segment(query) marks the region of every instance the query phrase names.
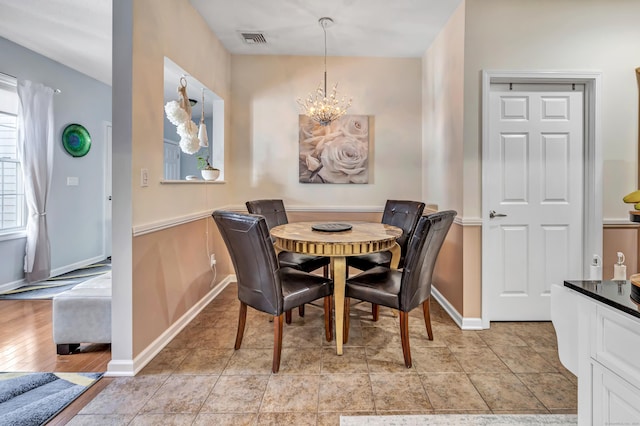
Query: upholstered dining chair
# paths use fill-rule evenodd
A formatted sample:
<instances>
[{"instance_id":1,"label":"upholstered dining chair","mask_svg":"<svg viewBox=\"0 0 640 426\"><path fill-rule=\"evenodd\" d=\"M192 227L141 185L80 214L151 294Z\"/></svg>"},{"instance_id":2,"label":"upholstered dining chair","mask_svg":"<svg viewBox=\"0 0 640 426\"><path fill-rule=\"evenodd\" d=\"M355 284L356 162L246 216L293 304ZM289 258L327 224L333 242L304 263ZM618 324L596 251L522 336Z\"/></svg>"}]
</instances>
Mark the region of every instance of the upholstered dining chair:
<instances>
[{"instance_id":1,"label":"upholstered dining chair","mask_svg":"<svg viewBox=\"0 0 640 426\"><path fill-rule=\"evenodd\" d=\"M343 339L345 344L348 340L349 322L349 298L355 298L399 310L400 332L405 365L409 369L412 365L409 340L408 323L409 312L422 304L426 329L429 340L433 340L429 307L433 272L437 257L456 214L454 210L450 210L431 214L421 217L408 244L406 259L403 270L396 270L383 266L374 267L351 278L347 279L345 289L344 328Z\"/></svg>"},{"instance_id":2,"label":"upholstered dining chair","mask_svg":"<svg viewBox=\"0 0 640 426\"><path fill-rule=\"evenodd\" d=\"M269 230L276 226L289 223L283 201L279 199L262 199L245 202L248 213L255 214L264 216ZM322 267L325 278L329 276L329 270L330 258L283 251L278 254L278 260L281 266L287 266L307 272L312 272ZM304 305L298 307L299 316L304 317ZM286 322L291 323L291 313L289 310L286 314Z\"/></svg>"},{"instance_id":3,"label":"upholstered dining chair","mask_svg":"<svg viewBox=\"0 0 640 426\"><path fill-rule=\"evenodd\" d=\"M402 269L404 265L405 261L408 243L412 235L420 217L422 216L425 206L422 202L407 200L387 200L383 213L381 223L396 226L402 229L403 233L396 241L399 245L401 250L401 256L398 269ZM359 256L351 256L347 258L347 265L360 270L365 271L374 267L379 266L389 267L391 263L391 252L387 251L383 251ZM378 320L379 313L379 309L376 304L372 304L372 314L374 322Z\"/></svg>"},{"instance_id":4,"label":"upholstered dining chair","mask_svg":"<svg viewBox=\"0 0 640 426\"><path fill-rule=\"evenodd\" d=\"M274 316L274 343L272 372L277 373L279 369L282 345L283 321L285 311L324 297L325 332L327 341L332 341L332 316L330 303L333 292L333 281L329 278L313 274L279 264L264 216L218 210L213 212L212 216L219 229L230 255L236 274L238 289L238 297L241 302L235 346L236 351L241 347L246 321L247 306Z\"/></svg>"}]
</instances>

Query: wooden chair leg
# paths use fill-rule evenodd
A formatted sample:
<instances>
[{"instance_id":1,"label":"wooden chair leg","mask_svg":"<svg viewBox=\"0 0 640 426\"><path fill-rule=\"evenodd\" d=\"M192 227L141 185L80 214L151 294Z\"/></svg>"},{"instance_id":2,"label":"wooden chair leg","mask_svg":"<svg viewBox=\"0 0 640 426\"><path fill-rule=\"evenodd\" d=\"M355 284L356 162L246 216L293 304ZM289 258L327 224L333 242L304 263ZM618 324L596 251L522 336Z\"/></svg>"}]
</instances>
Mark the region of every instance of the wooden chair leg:
<instances>
[{"instance_id":1,"label":"wooden chair leg","mask_svg":"<svg viewBox=\"0 0 640 426\"><path fill-rule=\"evenodd\" d=\"M348 342L348 338L350 325L350 298L345 297L344 302L344 309L343 332L343 344L346 344Z\"/></svg>"},{"instance_id":2,"label":"wooden chair leg","mask_svg":"<svg viewBox=\"0 0 640 426\"><path fill-rule=\"evenodd\" d=\"M423 308L424 318L428 336L428 340L433 340L433 336L430 317L430 298L429 298L423 302Z\"/></svg>"},{"instance_id":3,"label":"wooden chair leg","mask_svg":"<svg viewBox=\"0 0 640 426\"><path fill-rule=\"evenodd\" d=\"M305 313L305 308L304 304L298 307L298 313L300 317L304 317Z\"/></svg>"},{"instance_id":4,"label":"wooden chair leg","mask_svg":"<svg viewBox=\"0 0 640 426\"><path fill-rule=\"evenodd\" d=\"M379 315L379 305L375 304L372 303L372 312L373 320L374 322L378 321Z\"/></svg>"},{"instance_id":5,"label":"wooden chair leg","mask_svg":"<svg viewBox=\"0 0 640 426\"><path fill-rule=\"evenodd\" d=\"M282 345L283 323L283 314L278 316L274 316L274 344L272 370L273 373L277 373L279 370L281 355Z\"/></svg>"},{"instance_id":6,"label":"wooden chair leg","mask_svg":"<svg viewBox=\"0 0 640 426\"><path fill-rule=\"evenodd\" d=\"M247 306L245 303L241 302L239 314L238 325L236 339L234 348L237 350L240 349L246 322Z\"/></svg>"},{"instance_id":7,"label":"wooden chair leg","mask_svg":"<svg viewBox=\"0 0 640 426\"><path fill-rule=\"evenodd\" d=\"M292 314L291 310L287 310L285 313L285 320L287 324L291 324L292 320Z\"/></svg>"},{"instance_id":8,"label":"wooden chair leg","mask_svg":"<svg viewBox=\"0 0 640 426\"><path fill-rule=\"evenodd\" d=\"M323 268L323 275L325 278L329 278L329 265L325 265Z\"/></svg>"},{"instance_id":9,"label":"wooden chair leg","mask_svg":"<svg viewBox=\"0 0 640 426\"><path fill-rule=\"evenodd\" d=\"M399 312L400 318L400 328L402 347L405 364L406 368L411 368L412 364L411 358L409 338L408 323L408 312L401 311Z\"/></svg>"},{"instance_id":10,"label":"wooden chair leg","mask_svg":"<svg viewBox=\"0 0 640 426\"><path fill-rule=\"evenodd\" d=\"M332 341L333 333L332 329L333 329L332 313L331 306L331 296L326 296L324 299L324 316L326 340L329 342Z\"/></svg>"}]
</instances>

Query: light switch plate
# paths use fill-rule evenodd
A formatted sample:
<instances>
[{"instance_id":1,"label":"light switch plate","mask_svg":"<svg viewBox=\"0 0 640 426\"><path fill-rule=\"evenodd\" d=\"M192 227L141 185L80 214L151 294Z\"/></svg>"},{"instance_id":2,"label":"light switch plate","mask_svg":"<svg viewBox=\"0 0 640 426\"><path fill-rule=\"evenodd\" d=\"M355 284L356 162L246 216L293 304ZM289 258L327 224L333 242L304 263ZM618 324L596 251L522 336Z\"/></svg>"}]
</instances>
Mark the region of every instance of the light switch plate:
<instances>
[{"instance_id":1,"label":"light switch plate","mask_svg":"<svg viewBox=\"0 0 640 426\"><path fill-rule=\"evenodd\" d=\"M141 178L140 183L141 187L148 187L148 169L144 168L143 168L141 170Z\"/></svg>"},{"instance_id":2,"label":"light switch plate","mask_svg":"<svg viewBox=\"0 0 640 426\"><path fill-rule=\"evenodd\" d=\"M79 177L67 177L67 183L66 181L67 186L78 186L79 184Z\"/></svg>"}]
</instances>

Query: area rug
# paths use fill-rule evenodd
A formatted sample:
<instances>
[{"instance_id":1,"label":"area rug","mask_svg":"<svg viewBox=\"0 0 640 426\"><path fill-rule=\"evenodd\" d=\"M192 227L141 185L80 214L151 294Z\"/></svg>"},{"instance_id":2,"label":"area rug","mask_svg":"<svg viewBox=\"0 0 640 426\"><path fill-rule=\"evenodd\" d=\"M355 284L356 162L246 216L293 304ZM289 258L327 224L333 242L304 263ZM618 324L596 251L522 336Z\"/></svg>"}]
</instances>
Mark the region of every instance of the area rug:
<instances>
[{"instance_id":1,"label":"area rug","mask_svg":"<svg viewBox=\"0 0 640 426\"><path fill-rule=\"evenodd\" d=\"M72 402L98 380L102 377L103 373L0 373L0 424L7 426L36 426L44 424Z\"/></svg>"},{"instance_id":2,"label":"area rug","mask_svg":"<svg viewBox=\"0 0 640 426\"><path fill-rule=\"evenodd\" d=\"M437 415L401 415L379 416L340 416L340 426L416 426L420 425L457 426L554 426L577 425L577 415L572 415L534 414L506 415L444 415L441 414Z\"/></svg>"},{"instance_id":3,"label":"area rug","mask_svg":"<svg viewBox=\"0 0 640 426\"><path fill-rule=\"evenodd\" d=\"M0 293L0 300L26 300L51 299L57 295L76 286L77 285L89 279L103 274L111 270L111 264L108 260L100 263L92 264L87 266L47 280L36 283L5 292Z\"/></svg>"}]
</instances>

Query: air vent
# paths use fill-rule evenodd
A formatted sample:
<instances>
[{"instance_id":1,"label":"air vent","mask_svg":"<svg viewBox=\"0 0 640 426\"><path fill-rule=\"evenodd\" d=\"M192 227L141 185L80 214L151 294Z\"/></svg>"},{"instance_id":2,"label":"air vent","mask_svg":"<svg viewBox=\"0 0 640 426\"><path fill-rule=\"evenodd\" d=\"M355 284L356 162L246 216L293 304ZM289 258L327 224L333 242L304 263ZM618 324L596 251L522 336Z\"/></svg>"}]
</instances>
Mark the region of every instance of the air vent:
<instances>
[{"instance_id":1,"label":"air vent","mask_svg":"<svg viewBox=\"0 0 640 426\"><path fill-rule=\"evenodd\" d=\"M253 45L254 44L266 44L267 42L265 37L263 33L258 33L242 32L241 35L245 43Z\"/></svg>"}]
</instances>

